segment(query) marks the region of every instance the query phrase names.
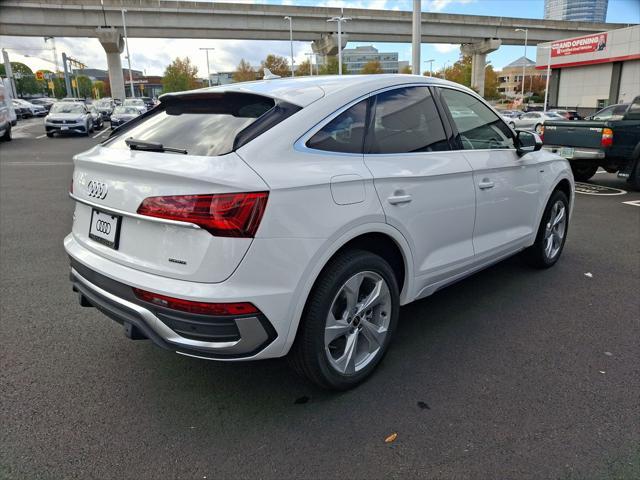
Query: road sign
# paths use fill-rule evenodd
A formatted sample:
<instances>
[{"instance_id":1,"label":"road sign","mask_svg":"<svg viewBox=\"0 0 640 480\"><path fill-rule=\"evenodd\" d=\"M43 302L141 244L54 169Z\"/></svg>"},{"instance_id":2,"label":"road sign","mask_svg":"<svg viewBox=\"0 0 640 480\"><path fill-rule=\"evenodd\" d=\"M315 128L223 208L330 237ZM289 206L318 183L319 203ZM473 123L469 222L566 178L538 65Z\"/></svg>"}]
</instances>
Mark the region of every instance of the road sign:
<instances>
[{"instance_id":1,"label":"road sign","mask_svg":"<svg viewBox=\"0 0 640 480\"><path fill-rule=\"evenodd\" d=\"M44 80L44 72L40 71L36 71L36 79L39 80Z\"/></svg>"}]
</instances>

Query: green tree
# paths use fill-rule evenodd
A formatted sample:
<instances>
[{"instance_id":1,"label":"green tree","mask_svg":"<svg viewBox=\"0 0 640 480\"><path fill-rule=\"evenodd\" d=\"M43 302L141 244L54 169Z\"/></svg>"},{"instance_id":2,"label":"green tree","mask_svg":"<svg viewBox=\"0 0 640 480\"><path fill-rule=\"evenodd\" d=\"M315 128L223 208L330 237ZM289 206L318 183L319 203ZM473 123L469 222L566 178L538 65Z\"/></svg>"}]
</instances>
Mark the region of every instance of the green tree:
<instances>
[{"instance_id":1,"label":"green tree","mask_svg":"<svg viewBox=\"0 0 640 480\"><path fill-rule=\"evenodd\" d=\"M399 73L404 74L412 74L412 70L411 66L407 65L401 69Z\"/></svg>"},{"instance_id":2,"label":"green tree","mask_svg":"<svg viewBox=\"0 0 640 480\"><path fill-rule=\"evenodd\" d=\"M273 54L269 54L266 59L261 62L262 68L266 68L270 70L273 74L278 75L282 77L286 76L290 76L291 70L287 60L283 57Z\"/></svg>"},{"instance_id":3,"label":"green tree","mask_svg":"<svg viewBox=\"0 0 640 480\"><path fill-rule=\"evenodd\" d=\"M106 93L106 87L105 82L100 80L95 80L97 81L93 82L93 86L94 90L97 90L98 96L98 98L101 98L107 96Z\"/></svg>"},{"instance_id":4,"label":"green tree","mask_svg":"<svg viewBox=\"0 0 640 480\"><path fill-rule=\"evenodd\" d=\"M320 67L319 72L320 75L329 75L338 74L339 63L337 56L331 56L327 58L326 63ZM346 75L347 71L345 64L343 62L342 69L342 73Z\"/></svg>"},{"instance_id":5,"label":"green tree","mask_svg":"<svg viewBox=\"0 0 640 480\"><path fill-rule=\"evenodd\" d=\"M42 86L36 79L34 72L26 65L20 62L11 62L11 66L16 85L16 88L18 96L29 95L31 94L42 93ZM6 76L4 64L0 64L0 76Z\"/></svg>"},{"instance_id":6,"label":"green tree","mask_svg":"<svg viewBox=\"0 0 640 480\"><path fill-rule=\"evenodd\" d=\"M162 82L164 93L170 92L190 90L196 88L197 82L196 76L197 74L197 67L193 65L188 57L181 58L177 57L165 70Z\"/></svg>"},{"instance_id":7,"label":"green tree","mask_svg":"<svg viewBox=\"0 0 640 480\"><path fill-rule=\"evenodd\" d=\"M89 98L93 97L93 93L92 88L93 87L92 82L89 77L82 75L76 77L78 93L80 98Z\"/></svg>"},{"instance_id":8,"label":"green tree","mask_svg":"<svg viewBox=\"0 0 640 480\"><path fill-rule=\"evenodd\" d=\"M233 82L239 82L252 81L256 79L256 74L255 70L251 67L249 63L242 58L233 75Z\"/></svg>"},{"instance_id":9,"label":"green tree","mask_svg":"<svg viewBox=\"0 0 640 480\"><path fill-rule=\"evenodd\" d=\"M501 96L498 90L499 84L498 74L490 64L485 70L485 87L484 98L490 100L499 99Z\"/></svg>"},{"instance_id":10,"label":"green tree","mask_svg":"<svg viewBox=\"0 0 640 480\"><path fill-rule=\"evenodd\" d=\"M379 74L383 73L383 72L381 64L378 60L374 60L367 62L363 67L360 74Z\"/></svg>"},{"instance_id":11,"label":"green tree","mask_svg":"<svg viewBox=\"0 0 640 480\"><path fill-rule=\"evenodd\" d=\"M295 72L296 77L297 76L309 76L311 73L311 63L309 59L307 59L300 63L300 64Z\"/></svg>"}]
</instances>

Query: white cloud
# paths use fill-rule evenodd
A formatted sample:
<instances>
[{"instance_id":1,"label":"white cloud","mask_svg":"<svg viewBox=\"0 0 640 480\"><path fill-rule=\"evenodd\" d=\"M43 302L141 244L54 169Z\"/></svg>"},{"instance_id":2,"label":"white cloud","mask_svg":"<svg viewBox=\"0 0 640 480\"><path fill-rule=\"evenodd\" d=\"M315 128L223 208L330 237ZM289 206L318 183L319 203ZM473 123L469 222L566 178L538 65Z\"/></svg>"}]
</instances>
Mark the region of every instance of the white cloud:
<instances>
[{"instance_id":1,"label":"white cloud","mask_svg":"<svg viewBox=\"0 0 640 480\"><path fill-rule=\"evenodd\" d=\"M435 50L441 53L448 53L460 48L460 44L434 44L433 46Z\"/></svg>"},{"instance_id":2,"label":"white cloud","mask_svg":"<svg viewBox=\"0 0 640 480\"><path fill-rule=\"evenodd\" d=\"M439 12L445 9L451 4L464 4L475 3L476 0L432 0L427 3L428 11Z\"/></svg>"}]
</instances>

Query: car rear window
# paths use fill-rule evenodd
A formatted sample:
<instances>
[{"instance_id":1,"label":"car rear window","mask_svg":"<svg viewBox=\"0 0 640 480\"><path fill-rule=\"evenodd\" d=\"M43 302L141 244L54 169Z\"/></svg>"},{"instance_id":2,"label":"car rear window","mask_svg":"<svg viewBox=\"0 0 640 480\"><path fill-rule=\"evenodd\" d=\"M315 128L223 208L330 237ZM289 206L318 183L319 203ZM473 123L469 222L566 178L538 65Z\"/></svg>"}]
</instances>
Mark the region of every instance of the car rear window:
<instances>
[{"instance_id":1,"label":"car rear window","mask_svg":"<svg viewBox=\"0 0 640 480\"><path fill-rule=\"evenodd\" d=\"M112 148L129 149L124 140L132 137L142 141L162 144L166 147L186 149L189 155L212 156L222 155L232 151L301 108L284 102L278 103L273 99L259 95L231 92L195 94L163 98L161 101L160 108L131 122L131 126L118 131L115 137L104 144ZM262 123L262 128L251 128L259 118Z\"/></svg>"}]
</instances>

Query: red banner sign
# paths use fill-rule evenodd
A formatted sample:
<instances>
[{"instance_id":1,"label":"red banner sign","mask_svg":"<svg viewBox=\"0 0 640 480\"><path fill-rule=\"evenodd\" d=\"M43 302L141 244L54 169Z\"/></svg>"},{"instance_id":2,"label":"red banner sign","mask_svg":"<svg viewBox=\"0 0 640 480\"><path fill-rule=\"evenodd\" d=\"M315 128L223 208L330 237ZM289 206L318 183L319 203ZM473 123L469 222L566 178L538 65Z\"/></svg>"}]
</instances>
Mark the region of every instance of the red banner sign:
<instances>
[{"instance_id":1,"label":"red banner sign","mask_svg":"<svg viewBox=\"0 0 640 480\"><path fill-rule=\"evenodd\" d=\"M556 42L552 44L552 57L560 57L606 50L607 38L607 33L600 33Z\"/></svg>"}]
</instances>

